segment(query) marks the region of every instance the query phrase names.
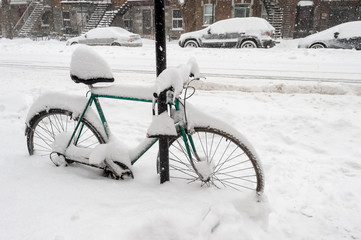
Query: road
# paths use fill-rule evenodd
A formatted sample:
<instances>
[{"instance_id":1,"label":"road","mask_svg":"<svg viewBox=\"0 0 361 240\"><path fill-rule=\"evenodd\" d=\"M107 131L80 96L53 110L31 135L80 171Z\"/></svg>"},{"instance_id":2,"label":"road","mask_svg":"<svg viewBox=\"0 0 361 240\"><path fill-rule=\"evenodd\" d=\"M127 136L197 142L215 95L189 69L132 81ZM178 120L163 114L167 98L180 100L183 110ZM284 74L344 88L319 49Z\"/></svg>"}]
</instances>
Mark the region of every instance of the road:
<instances>
[{"instance_id":1,"label":"road","mask_svg":"<svg viewBox=\"0 0 361 240\"><path fill-rule=\"evenodd\" d=\"M216 73L210 69L207 69L211 71L203 71L202 75L213 78L239 79L256 80L288 81L322 82L345 83L361 83L361 72L351 72L343 73L342 78L336 76L340 73L338 72L331 72L307 71L307 74L314 74L321 77L300 76L305 73L305 71L283 70L270 70L264 71L252 69L243 69L241 70L247 74L237 73L228 73L224 72L220 73ZM51 63L44 65L44 62L28 61L16 61L10 62L4 61L0 63L0 68L9 68L26 70L27 69L35 69L41 71L50 71L52 70L69 71L69 67L62 65L55 65ZM124 67L120 68L112 68L114 73L123 74L137 74L154 76L156 71L145 69L141 66L138 65L139 69L124 69ZM337 75L333 78L328 77L331 75ZM262 72L262 74L258 73Z\"/></svg>"}]
</instances>

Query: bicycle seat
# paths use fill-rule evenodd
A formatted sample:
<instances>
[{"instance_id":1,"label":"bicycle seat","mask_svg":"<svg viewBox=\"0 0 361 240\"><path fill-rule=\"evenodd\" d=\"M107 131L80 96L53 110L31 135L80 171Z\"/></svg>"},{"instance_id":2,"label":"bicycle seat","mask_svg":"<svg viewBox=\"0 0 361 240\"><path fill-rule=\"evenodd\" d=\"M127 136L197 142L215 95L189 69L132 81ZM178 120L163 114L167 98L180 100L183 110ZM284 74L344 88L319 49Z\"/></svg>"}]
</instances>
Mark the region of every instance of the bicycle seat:
<instances>
[{"instance_id":1,"label":"bicycle seat","mask_svg":"<svg viewBox=\"0 0 361 240\"><path fill-rule=\"evenodd\" d=\"M76 83L82 83L88 85L90 85L101 82L114 82L114 78L81 78L75 75L72 75L71 73L71 79Z\"/></svg>"},{"instance_id":2,"label":"bicycle seat","mask_svg":"<svg viewBox=\"0 0 361 240\"><path fill-rule=\"evenodd\" d=\"M70 75L72 80L77 83L83 83L87 85L90 85L101 82L114 82L114 78L111 70L107 62L96 52L91 48L87 46L80 46L73 52L70 67Z\"/></svg>"}]
</instances>

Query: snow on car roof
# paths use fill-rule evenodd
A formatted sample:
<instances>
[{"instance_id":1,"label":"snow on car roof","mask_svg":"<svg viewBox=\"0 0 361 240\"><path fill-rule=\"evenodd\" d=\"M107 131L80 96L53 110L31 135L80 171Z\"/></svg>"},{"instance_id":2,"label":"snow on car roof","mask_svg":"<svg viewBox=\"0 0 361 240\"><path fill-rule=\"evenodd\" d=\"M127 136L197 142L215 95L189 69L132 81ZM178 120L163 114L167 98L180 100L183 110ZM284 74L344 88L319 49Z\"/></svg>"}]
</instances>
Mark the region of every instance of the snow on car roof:
<instances>
[{"instance_id":1,"label":"snow on car roof","mask_svg":"<svg viewBox=\"0 0 361 240\"><path fill-rule=\"evenodd\" d=\"M248 17L246 18L234 18L223 20L221 20L215 23L209 27L211 29L211 33L219 33L230 32L234 32L235 29L239 29L240 31L249 32L261 32L267 30L269 31L274 30L274 27L269 24L265 19L254 17Z\"/></svg>"},{"instance_id":2,"label":"snow on car roof","mask_svg":"<svg viewBox=\"0 0 361 240\"><path fill-rule=\"evenodd\" d=\"M129 35L133 34L124 29L119 27L106 27L104 28L95 28L87 32L86 34L91 36L92 37L101 37L108 36L110 37L116 34L119 35Z\"/></svg>"},{"instance_id":3,"label":"snow on car roof","mask_svg":"<svg viewBox=\"0 0 361 240\"><path fill-rule=\"evenodd\" d=\"M339 34L338 38L347 38L355 36L361 36L361 21L355 21L353 22L349 22L345 23L335 26L323 31L311 35L304 38L304 40L309 40L307 41L314 40L326 40L333 39L334 37L334 33L338 32Z\"/></svg>"}]
</instances>

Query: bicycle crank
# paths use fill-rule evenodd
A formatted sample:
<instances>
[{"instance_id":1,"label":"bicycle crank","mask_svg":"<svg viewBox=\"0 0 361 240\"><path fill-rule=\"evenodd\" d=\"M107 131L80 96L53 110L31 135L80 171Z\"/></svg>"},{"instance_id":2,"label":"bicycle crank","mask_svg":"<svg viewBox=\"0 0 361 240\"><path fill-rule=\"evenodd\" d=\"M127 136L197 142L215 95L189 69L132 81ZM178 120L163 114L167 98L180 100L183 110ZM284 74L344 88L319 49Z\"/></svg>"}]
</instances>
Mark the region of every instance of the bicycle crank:
<instances>
[{"instance_id":1,"label":"bicycle crank","mask_svg":"<svg viewBox=\"0 0 361 240\"><path fill-rule=\"evenodd\" d=\"M129 168L129 167L124 164L120 162L114 161L110 161L106 160L105 163L106 167L104 169L104 175L107 177L118 180L133 179L134 179L134 176L132 172Z\"/></svg>"}]
</instances>

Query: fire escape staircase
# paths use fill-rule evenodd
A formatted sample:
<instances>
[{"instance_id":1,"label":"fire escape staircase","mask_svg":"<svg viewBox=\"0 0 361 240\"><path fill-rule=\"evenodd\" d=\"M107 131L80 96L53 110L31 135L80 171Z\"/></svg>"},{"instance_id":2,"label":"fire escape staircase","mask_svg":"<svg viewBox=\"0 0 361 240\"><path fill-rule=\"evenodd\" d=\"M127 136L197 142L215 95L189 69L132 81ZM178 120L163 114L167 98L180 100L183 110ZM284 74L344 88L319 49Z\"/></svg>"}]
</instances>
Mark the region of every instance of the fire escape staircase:
<instances>
[{"instance_id":1,"label":"fire escape staircase","mask_svg":"<svg viewBox=\"0 0 361 240\"><path fill-rule=\"evenodd\" d=\"M100 22L105 14L107 9L110 4L105 2L102 2L98 4L94 11L91 15L90 18L87 23L82 32L84 33L87 32L92 29L97 27Z\"/></svg>"},{"instance_id":2,"label":"fire escape staircase","mask_svg":"<svg viewBox=\"0 0 361 240\"><path fill-rule=\"evenodd\" d=\"M37 0L33 0L28 6L26 10L13 28L15 36L24 37L25 37L29 36L32 32L37 22L40 18L43 12L44 8L44 6L42 2Z\"/></svg>"},{"instance_id":3,"label":"fire escape staircase","mask_svg":"<svg viewBox=\"0 0 361 240\"><path fill-rule=\"evenodd\" d=\"M279 6L278 2L274 0L263 0L263 3L266 10L268 16L268 20L270 23L275 29L275 38L277 38L277 39L282 37L283 16L283 11Z\"/></svg>"},{"instance_id":4,"label":"fire escape staircase","mask_svg":"<svg viewBox=\"0 0 361 240\"><path fill-rule=\"evenodd\" d=\"M111 26L112 23L117 15L122 16L131 8L131 5L130 5L127 0L121 7L115 10L106 11L104 15L98 25L98 27L107 27Z\"/></svg>"}]
</instances>

